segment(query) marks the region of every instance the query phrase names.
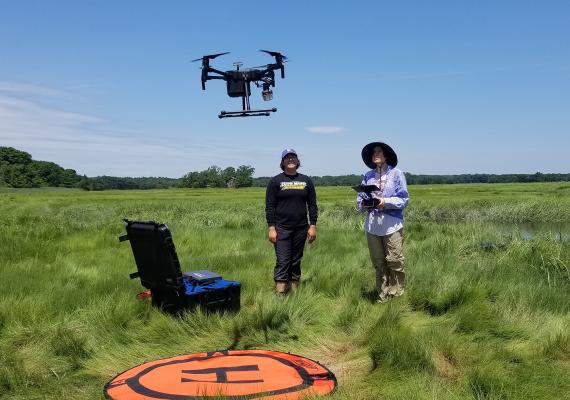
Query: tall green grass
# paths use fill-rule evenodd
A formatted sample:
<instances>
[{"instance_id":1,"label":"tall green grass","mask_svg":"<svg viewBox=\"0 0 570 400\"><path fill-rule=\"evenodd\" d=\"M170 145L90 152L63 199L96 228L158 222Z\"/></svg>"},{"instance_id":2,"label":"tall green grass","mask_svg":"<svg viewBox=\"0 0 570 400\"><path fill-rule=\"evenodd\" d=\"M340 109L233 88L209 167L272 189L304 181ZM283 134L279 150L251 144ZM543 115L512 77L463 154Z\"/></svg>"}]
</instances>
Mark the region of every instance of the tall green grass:
<instances>
[{"instance_id":1,"label":"tall green grass","mask_svg":"<svg viewBox=\"0 0 570 400\"><path fill-rule=\"evenodd\" d=\"M383 306L372 303L374 276L362 231L362 217L354 209L354 194L347 188L317 188L320 212L318 241L306 247L301 289L282 299L272 293L273 250L266 238L263 189L81 192L74 190L17 190L0 192L0 397L8 399L102 398L102 386L118 373L148 360L182 354L223 349L264 348L290 352L321 361L336 373L340 383L334 399L471 399L570 398L570 244L567 239L570 225L570 184L412 186L405 230L408 283L406 295ZM138 280L129 280L127 275L137 269L128 243L118 243L118 236L124 233L122 218L160 221L170 225L183 269L209 269L242 283L242 309L237 313L204 313L199 310L176 317L164 314L134 296L142 289ZM535 224L541 228L527 241L515 224ZM560 241L544 227L566 230Z\"/></svg>"}]
</instances>

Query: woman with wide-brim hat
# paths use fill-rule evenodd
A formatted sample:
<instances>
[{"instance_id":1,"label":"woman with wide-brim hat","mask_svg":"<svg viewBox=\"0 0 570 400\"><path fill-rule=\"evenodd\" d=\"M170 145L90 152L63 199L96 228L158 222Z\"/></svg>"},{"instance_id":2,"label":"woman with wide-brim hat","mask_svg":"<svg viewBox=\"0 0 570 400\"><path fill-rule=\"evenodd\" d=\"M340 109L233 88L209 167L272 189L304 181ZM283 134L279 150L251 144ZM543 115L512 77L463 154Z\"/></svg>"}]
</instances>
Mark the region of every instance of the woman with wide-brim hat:
<instances>
[{"instance_id":1,"label":"woman with wide-brim hat","mask_svg":"<svg viewBox=\"0 0 570 400\"><path fill-rule=\"evenodd\" d=\"M275 291L281 296L291 289L298 288L301 277L301 262L306 239L311 243L316 239L317 232L316 227L318 212L315 188L313 182L308 176L298 173L300 162L296 151L290 147L282 151L280 167L283 172L273 177L267 185L266 194L266 218L268 226L268 240L274 245L276 257L276 264L274 270Z\"/></svg>"},{"instance_id":2,"label":"woman with wide-brim hat","mask_svg":"<svg viewBox=\"0 0 570 400\"><path fill-rule=\"evenodd\" d=\"M398 161L396 153L390 146L382 142L373 142L366 145L362 150L362 158L365 164L371 169L363 177L362 185L367 186L371 185L373 190L367 192L361 191L356 198L359 210L366 213L366 219L364 224L370 256L376 272L376 289L378 294L377 303L383 303L394 297L401 296L404 292L405 279L403 245L403 228L404 224L403 211L408 204L409 196L404 172L396 168Z\"/></svg>"}]
</instances>

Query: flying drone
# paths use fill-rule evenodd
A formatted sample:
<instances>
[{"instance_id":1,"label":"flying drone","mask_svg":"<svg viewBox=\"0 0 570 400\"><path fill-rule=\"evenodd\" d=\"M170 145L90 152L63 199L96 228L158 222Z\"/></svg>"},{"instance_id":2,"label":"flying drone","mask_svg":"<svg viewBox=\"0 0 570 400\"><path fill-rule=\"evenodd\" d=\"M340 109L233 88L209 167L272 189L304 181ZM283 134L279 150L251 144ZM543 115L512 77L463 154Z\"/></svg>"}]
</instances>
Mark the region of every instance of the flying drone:
<instances>
[{"instance_id":1,"label":"flying drone","mask_svg":"<svg viewBox=\"0 0 570 400\"><path fill-rule=\"evenodd\" d=\"M269 101L273 99L273 93L270 87L275 87L275 70L280 70L281 79L285 79L284 64L288 58L279 52L264 50L259 50L275 57L275 63L267 64L262 70L261 67L247 68L239 69L243 65L240 61L233 64L237 69L223 72L210 66L210 60L229 53L227 52L203 56L191 62L202 61L202 71L201 78L202 90L206 89L206 81L214 79L220 79L226 81L228 97L242 97L242 110L236 111L221 111L218 118L238 117L261 116L269 116L271 112L276 112L277 108L252 110L250 106L249 96L251 95L251 82L262 89L262 97L264 101Z\"/></svg>"}]
</instances>

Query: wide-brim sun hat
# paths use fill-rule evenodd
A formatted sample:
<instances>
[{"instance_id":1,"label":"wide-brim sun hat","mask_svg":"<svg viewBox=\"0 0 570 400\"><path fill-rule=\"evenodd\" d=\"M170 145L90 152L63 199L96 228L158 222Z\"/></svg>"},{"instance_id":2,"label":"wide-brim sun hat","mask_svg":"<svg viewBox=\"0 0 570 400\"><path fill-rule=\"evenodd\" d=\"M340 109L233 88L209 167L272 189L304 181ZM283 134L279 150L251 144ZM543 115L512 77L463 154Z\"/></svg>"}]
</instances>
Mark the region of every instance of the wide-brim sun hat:
<instances>
[{"instance_id":1,"label":"wide-brim sun hat","mask_svg":"<svg viewBox=\"0 0 570 400\"><path fill-rule=\"evenodd\" d=\"M392 167L396 167L398 160L397 156L394 150L390 146L385 143L381 142L373 142L368 144L363 148L361 153L363 161L369 168L374 169L378 166L372 162L372 156L374 148L377 146L381 147L384 155L386 159L387 164Z\"/></svg>"}]
</instances>

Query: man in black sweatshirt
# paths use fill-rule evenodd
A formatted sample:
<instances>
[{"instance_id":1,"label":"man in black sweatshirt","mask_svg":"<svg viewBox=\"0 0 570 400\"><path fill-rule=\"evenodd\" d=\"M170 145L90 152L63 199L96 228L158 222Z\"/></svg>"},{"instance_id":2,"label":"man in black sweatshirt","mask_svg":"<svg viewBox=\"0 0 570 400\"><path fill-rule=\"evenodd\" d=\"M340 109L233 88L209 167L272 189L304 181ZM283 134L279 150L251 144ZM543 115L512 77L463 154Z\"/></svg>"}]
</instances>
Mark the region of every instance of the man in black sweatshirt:
<instances>
[{"instance_id":1,"label":"man in black sweatshirt","mask_svg":"<svg viewBox=\"0 0 570 400\"><path fill-rule=\"evenodd\" d=\"M283 151L281 157L281 165L282 173L272 178L268 184L266 192L266 219L269 227L268 238L274 245L276 256L276 265L274 271L274 277L277 294L285 294L289 288L296 289L299 284L301 273L300 266L306 239L311 243L316 239L316 226L318 214L315 189L310 177L297 173L300 163L295 150L288 148ZM309 216L307 221L307 211Z\"/></svg>"}]
</instances>

